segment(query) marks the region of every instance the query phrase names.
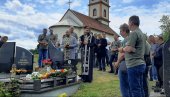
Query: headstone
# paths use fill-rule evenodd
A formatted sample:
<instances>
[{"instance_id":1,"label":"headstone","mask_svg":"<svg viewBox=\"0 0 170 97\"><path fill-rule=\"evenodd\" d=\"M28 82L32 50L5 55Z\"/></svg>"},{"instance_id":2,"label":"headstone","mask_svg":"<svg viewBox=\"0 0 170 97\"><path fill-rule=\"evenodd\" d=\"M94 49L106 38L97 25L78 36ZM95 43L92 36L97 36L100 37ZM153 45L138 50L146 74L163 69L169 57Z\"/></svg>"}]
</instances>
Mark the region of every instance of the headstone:
<instances>
[{"instance_id":1,"label":"headstone","mask_svg":"<svg viewBox=\"0 0 170 97\"><path fill-rule=\"evenodd\" d=\"M1 48L0 49L0 72L9 73L10 73L11 67L14 62L15 48L15 42L8 42L4 44L3 44Z\"/></svg>"},{"instance_id":2,"label":"headstone","mask_svg":"<svg viewBox=\"0 0 170 97\"><path fill-rule=\"evenodd\" d=\"M52 60L54 63L58 61L59 62L63 62L64 60L64 55L62 51L58 50L57 49L52 43L51 41L49 44L48 52L49 54L49 58L52 59Z\"/></svg>"},{"instance_id":3,"label":"headstone","mask_svg":"<svg viewBox=\"0 0 170 97\"><path fill-rule=\"evenodd\" d=\"M170 97L170 38L165 44L163 50L163 77L164 85L165 93L167 97Z\"/></svg>"},{"instance_id":4,"label":"headstone","mask_svg":"<svg viewBox=\"0 0 170 97\"><path fill-rule=\"evenodd\" d=\"M24 69L28 71L27 73L31 73L33 70L33 60L34 58L32 53L28 50L21 47L16 46L16 52L15 63L14 61L15 65L16 63L17 69Z\"/></svg>"}]
</instances>

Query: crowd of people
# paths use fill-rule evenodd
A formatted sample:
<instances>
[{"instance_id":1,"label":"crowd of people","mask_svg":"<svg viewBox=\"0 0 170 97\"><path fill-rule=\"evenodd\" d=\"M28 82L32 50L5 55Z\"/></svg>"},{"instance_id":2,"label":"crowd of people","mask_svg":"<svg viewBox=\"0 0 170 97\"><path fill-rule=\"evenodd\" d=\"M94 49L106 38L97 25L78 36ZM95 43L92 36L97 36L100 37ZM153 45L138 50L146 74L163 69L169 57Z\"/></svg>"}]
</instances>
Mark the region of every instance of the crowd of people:
<instances>
[{"instance_id":1,"label":"crowd of people","mask_svg":"<svg viewBox=\"0 0 170 97\"><path fill-rule=\"evenodd\" d=\"M82 52L81 53L82 71L82 79L86 82L91 82L93 79L93 67L97 67L99 71L112 73L117 74L120 80L120 88L122 97L149 97L148 80L149 79L156 82L156 84L153 88L158 91L162 93L163 91L163 81L162 77L163 71L163 56L162 52L164 43L162 35L150 35L149 37L143 33L139 26L140 26L140 21L139 17L134 15L129 18L128 24L124 23L125 24L120 25L120 34L123 38L123 41L120 41L118 35L113 36L114 40L113 42L107 41L107 37L105 32L97 34L93 34L89 26L84 26L84 34L79 37L74 31L74 27L72 26L65 32L62 38L62 43L59 42L58 35L53 33L53 30L49 28L49 35L47 35L48 30L43 28L43 33L39 35L38 40L38 44L37 46L39 54L38 64L39 68L43 68L42 60L47 59L48 57L48 46L50 42L56 47L56 51L59 50L64 52L64 60L74 60L78 58L78 51ZM8 40L8 36L0 36L0 48ZM110 70L106 70L106 66L110 66Z\"/></svg>"}]
</instances>

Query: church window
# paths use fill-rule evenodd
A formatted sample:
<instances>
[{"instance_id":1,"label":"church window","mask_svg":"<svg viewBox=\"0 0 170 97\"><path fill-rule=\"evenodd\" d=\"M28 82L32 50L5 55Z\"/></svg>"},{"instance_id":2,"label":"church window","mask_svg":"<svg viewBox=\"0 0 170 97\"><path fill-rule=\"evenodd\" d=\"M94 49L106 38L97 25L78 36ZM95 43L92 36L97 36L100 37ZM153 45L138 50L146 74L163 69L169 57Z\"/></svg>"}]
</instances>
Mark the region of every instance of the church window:
<instances>
[{"instance_id":1,"label":"church window","mask_svg":"<svg viewBox=\"0 0 170 97\"><path fill-rule=\"evenodd\" d=\"M104 14L103 12L105 18L106 16L106 10L104 8Z\"/></svg>"},{"instance_id":2,"label":"church window","mask_svg":"<svg viewBox=\"0 0 170 97\"><path fill-rule=\"evenodd\" d=\"M97 16L97 10L95 9L93 9L93 16Z\"/></svg>"}]
</instances>

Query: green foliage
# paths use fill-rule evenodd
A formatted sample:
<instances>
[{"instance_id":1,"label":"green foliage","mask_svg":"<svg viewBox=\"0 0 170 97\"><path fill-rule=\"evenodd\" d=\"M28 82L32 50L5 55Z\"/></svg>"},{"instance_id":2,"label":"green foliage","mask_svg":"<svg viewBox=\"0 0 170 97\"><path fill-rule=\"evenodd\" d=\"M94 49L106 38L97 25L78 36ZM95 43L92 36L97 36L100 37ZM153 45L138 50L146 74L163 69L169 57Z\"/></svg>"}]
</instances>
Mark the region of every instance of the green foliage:
<instances>
[{"instance_id":1,"label":"green foliage","mask_svg":"<svg viewBox=\"0 0 170 97\"><path fill-rule=\"evenodd\" d=\"M167 41L170 37L170 16L166 15L163 15L161 19L160 20L160 21L162 24L160 27L163 33L164 42L165 41Z\"/></svg>"},{"instance_id":2,"label":"green foliage","mask_svg":"<svg viewBox=\"0 0 170 97\"><path fill-rule=\"evenodd\" d=\"M9 83L4 83L0 82L0 97L20 97L20 87L17 80L15 79L11 79L11 82Z\"/></svg>"},{"instance_id":3,"label":"green foliage","mask_svg":"<svg viewBox=\"0 0 170 97\"><path fill-rule=\"evenodd\" d=\"M30 53L31 52L34 54L38 54L38 50L36 49L30 49Z\"/></svg>"}]
</instances>

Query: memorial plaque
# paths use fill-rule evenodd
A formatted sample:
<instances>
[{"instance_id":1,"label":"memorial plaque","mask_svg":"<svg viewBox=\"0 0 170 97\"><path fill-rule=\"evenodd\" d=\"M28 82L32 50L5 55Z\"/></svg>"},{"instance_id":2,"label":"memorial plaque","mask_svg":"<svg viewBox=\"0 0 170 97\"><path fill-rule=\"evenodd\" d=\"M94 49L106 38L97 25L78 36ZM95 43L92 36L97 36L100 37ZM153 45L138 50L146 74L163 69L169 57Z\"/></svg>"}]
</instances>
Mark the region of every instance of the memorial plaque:
<instances>
[{"instance_id":1,"label":"memorial plaque","mask_svg":"<svg viewBox=\"0 0 170 97\"><path fill-rule=\"evenodd\" d=\"M33 70L33 58L34 58L32 53L28 50L24 49L25 48L19 47L17 45L16 50L16 52L15 63L17 67L17 69L24 69L29 71L26 73L31 73Z\"/></svg>"},{"instance_id":2,"label":"memorial plaque","mask_svg":"<svg viewBox=\"0 0 170 97\"><path fill-rule=\"evenodd\" d=\"M1 48L0 49L0 72L9 73L10 73L11 67L14 62L15 48L15 42L8 42L4 44L3 44Z\"/></svg>"},{"instance_id":3,"label":"memorial plaque","mask_svg":"<svg viewBox=\"0 0 170 97\"><path fill-rule=\"evenodd\" d=\"M49 58L53 60L52 61L55 63L56 62L63 62L64 60L64 55L62 51L57 50L57 49L52 43L51 41L49 44L48 54L49 52Z\"/></svg>"},{"instance_id":4,"label":"memorial plaque","mask_svg":"<svg viewBox=\"0 0 170 97\"><path fill-rule=\"evenodd\" d=\"M170 97L170 38L165 44L163 50L163 77L164 85L165 93L167 97Z\"/></svg>"}]
</instances>

